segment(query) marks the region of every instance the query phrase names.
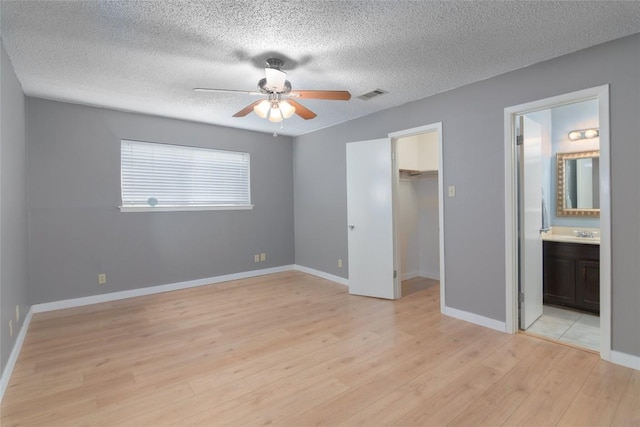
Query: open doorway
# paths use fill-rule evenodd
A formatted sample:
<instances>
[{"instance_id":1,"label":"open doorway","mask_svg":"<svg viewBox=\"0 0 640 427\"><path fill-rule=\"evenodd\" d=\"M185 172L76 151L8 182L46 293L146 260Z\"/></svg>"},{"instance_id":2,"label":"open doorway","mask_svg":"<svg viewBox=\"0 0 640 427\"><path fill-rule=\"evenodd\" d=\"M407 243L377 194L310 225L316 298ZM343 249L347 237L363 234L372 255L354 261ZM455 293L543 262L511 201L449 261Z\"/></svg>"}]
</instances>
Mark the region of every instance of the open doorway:
<instances>
[{"instance_id":1,"label":"open doorway","mask_svg":"<svg viewBox=\"0 0 640 427\"><path fill-rule=\"evenodd\" d=\"M402 297L401 280L403 273L400 268L398 244L401 221L399 217L399 190L400 171L397 165L397 140L423 134L430 134L437 143L437 150L432 150L428 158L432 163L437 156L437 172L432 168L427 174L433 179L429 181L431 194L435 193L433 186L437 184L437 228L432 225L427 238L434 239L437 235L438 251L432 250L429 261L431 266L435 261L439 271L423 269L424 275L430 275L426 279L439 278L438 291L442 313L445 309L444 238L442 160L442 123L434 124L392 133L386 138L374 140L354 141L346 144L347 184L347 215L349 270L349 294L389 299L396 299ZM427 171L423 165L404 170L404 174L417 176ZM417 274L421 274L418 263ZM427 221L436 219L432 216ZM414 215L421 215L417 211Z\"/></svg>"},{"instance_id":2,"label":"open doorway","mask_svg":"<svg viewBox=\"0 0 640 427\"><path fill-rule=\"evenodd\" d=\"M515 116L518 139L518 214L521 236L519 240L520 294L527 295L520 303L520 329L534 335L596 351L600 348L599 293L599 240L600 236L599 201L599 155L600 151L598 105L598 99L589 99Z\"/></svg>"},{"instance_id":3,"label":"open doorway","mask_svg":"<svg viewBox=\"0 0 640 427\"><path fill-rule=\"evenodd\" d=\"M608 107L608 89L604 87L579 92L510 108L505 110L505 138L508 142L506 163L507 263L507 298L507 321L512 315L511 332L521 331L598 352L606 359L610 350L610 233Z\"/></svg>"},{"instance_id":4,"label":"open doorway","mask_svg":"<svg viewBox=\"0 0 640 427\"><path fill-rule=\"evenodd\" d=\"M395 197L394 204L395 210L396 252L399 280L398 296L406 296L422 290L434 287L440 287L441 301L444 301L443 270L442 219L442 198L441 123L395 133L391 135L395 154Z\"/></svg>"}]
</instances>

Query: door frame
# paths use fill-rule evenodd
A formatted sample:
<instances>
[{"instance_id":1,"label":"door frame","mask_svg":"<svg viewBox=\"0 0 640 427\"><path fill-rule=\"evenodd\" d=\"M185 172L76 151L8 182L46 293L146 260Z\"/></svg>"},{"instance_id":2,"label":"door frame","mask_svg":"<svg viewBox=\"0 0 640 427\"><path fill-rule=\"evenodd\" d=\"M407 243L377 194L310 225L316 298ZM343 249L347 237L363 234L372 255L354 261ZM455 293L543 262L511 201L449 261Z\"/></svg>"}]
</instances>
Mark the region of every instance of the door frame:
<instances>
[{"instance_id":1,"label":"door frame","mask_svg":"<svg viewBox=\"0 0 640 427\"><path fill-rule=\"evenodd\" d=\"M515 116L591 99L599 99L600 156L600 296L600 357L605 360L610 360L611 356L611 199L610 184L611 180L610 161L609 85L604 85L509 107L504 109L504 132L505 156L504 160L505 182L505 259L506 333L518 333L518 280L519 270L518 266L517 199L515 128Z\"/></svg>"},{"instance_id":2,"label":"door frame","mask_svg":"<svg viewBox=\"0 0 640 427\"><path fill-rule=\"evenodd\" d=\"M397 166L397 139L432 132L438 132L438 175L439 229L439 254L440 308L441 312L445 313L445 259L444 236L444 213L443 168L443 139L442 122L436 122L431 124L407 129L390 133L388 135L392 142L393 162L393 190L394 216L394 223L395 247L398 248L398 217L399 202L398 198L399 188L399 170ZM401 297L401 273L398 269L398 279L396 282L396 298ZM396 262L396 268L399 268L399 262Z\"/></svg>"}]
</instances>

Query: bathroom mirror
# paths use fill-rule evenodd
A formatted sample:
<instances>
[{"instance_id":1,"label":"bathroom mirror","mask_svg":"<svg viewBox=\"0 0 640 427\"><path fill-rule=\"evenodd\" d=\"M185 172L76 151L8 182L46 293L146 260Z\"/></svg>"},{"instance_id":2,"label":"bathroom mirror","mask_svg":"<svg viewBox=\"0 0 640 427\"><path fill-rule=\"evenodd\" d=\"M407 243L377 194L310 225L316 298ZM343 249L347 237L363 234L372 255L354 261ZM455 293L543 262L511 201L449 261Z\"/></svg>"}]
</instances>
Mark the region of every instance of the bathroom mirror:
<instances>
[{"instance_id":1,"label":"bathroom mirror","mask_svg":"<svg viewBox=\"0 0 640 427\"><path fill-rule=\"evenodd\" d=\"M588 152L557 153L557 190L556 205L557 216L570 216L599 217L600 213L599 198L599 151L586 151Z\"/></svg>"}]
</instances>

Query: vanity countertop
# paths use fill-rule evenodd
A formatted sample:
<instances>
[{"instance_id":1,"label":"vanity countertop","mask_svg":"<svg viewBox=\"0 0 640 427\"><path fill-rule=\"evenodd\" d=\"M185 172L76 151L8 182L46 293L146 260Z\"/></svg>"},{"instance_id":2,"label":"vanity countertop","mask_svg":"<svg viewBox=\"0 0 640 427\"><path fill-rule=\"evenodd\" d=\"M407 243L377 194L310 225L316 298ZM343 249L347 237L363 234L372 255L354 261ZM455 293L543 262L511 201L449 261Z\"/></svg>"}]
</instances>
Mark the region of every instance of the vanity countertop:
<instances>
[{"instance_id":1,"label":"vanity countertop","mask_svg":"<svg viewBox=\"0 0 640 427\"><path fill-rule=\"evenodd\" d=\"M578 227L553 227L547 232L542 233L542 240L547 241L565 242L596 245L600 244L600 228ZM582 233L586 237L581 237Z\"/></svg>"}]
</instances>

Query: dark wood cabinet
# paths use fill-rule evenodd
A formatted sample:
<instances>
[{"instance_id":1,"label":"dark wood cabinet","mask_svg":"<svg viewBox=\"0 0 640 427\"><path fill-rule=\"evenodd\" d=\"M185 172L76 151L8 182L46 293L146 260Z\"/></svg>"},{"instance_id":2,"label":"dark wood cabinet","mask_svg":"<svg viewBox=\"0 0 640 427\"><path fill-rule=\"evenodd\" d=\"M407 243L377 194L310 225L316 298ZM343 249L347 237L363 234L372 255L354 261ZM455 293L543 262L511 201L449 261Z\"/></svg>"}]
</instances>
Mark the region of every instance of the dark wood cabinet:
<instances>
[{"instance_id":1,"label":"dark wood cabinet","mask_svg":"<svg viewBox=\"0 0 640 427\"><path fill-rule=\"evenodd\" d=\"M545 241L543 241L543 303L559 305L599 313L600 276L599 271L599 245Z\"/></svg>"}]
</instances>

